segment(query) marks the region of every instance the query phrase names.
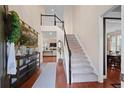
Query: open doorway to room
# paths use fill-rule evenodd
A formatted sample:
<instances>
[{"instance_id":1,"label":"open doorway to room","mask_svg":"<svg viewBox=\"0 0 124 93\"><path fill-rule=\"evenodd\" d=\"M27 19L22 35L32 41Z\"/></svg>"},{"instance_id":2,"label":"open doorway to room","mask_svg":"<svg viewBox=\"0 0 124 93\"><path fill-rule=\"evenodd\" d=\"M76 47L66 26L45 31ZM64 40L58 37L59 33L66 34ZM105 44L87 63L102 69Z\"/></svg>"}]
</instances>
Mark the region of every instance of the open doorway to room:
<instances>
[{"instance_id":1,"label":"open doorway to room","mask_svg":"<svg viewBox=\"0 0 124 93\"><path fill-rule=\"evenodd\" d=\"M43 36L43 62L56 62L56 57L57 59L56 55L57 57L57 36L56 31L44 31L42 32Z\"/></svg>"},{"instance_id":2,"label":"open doorway to room","mask_svg":"<svg viewBox=\"0 0 124 93\"><path fill-rule=\"evenodd\" d=\"M104 39L104 48L103 46L104 53L103 51L104 55L104 66L103 64L105 79L106 77L105 81L110 81L110 82L113 87L118 87L119 89L120 85L120 81L121 65L121 6L117 6L113 8L104 15L103 19L103 23Z\"/></svg>"}]
</instances>

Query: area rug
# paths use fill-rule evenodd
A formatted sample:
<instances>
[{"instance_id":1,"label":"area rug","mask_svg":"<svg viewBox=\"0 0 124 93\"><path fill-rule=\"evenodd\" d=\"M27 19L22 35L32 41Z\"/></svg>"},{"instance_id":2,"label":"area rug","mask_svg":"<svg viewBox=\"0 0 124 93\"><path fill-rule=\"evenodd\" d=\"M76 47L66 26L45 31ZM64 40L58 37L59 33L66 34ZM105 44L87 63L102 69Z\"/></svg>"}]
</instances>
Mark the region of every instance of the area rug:
<instances>
[{"instance_id":1,"label":"area rug","mask_svg":"<svg viewBox=\"0 0 124 93\"><path fill-rule=\"evenodd\" d=\"M41 68L42 72L34 84L32 88L55 88L56 78L56 63L52 63L54 62L50 63L49 63L41 65Z\"/></svg>"},{"instance_id":2,"label":"area rug","mask_svg":"<svg viewBox=\"0 0 124 93\"><path fill-rule=\"evenodd\" d=\"M119 83L114 83L116 84L110 84L115 88L121 88L121 84Z\"/></svg>"}]
</instances>

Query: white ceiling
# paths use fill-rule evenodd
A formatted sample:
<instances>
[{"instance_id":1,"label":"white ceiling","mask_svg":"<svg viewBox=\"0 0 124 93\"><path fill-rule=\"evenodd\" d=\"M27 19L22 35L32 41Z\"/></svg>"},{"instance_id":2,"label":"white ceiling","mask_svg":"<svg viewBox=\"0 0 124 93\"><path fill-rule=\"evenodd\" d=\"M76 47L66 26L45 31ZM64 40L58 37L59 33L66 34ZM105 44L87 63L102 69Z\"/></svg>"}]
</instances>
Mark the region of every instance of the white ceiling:
<instances>
[{"instance_id":1,"label":"white ceiling","mask_svg":"<svg viewBox=\"0 0 124 93\"><path fill-rule=\"evenodd\" d=\"M63 20L64 10L65 5L43 5L44 9L45 9L45 13L48 14L56 14L59 18ZM116 18L116 16L119 17L120 17L121 11L121 5L117 5L115 6L111 9L109 9L111 10L104 14L107 16L112 16L113 18L114 14ZM54 11L53 12L53 10L54 10Z\"/></svg>"},{"instance_id":2,"label":"white ceiling","mask_svg":"<svg viewBox=\"0 0 124 93\"><path fill-rule=\"evenodd\" d=\"M121 18L121 5L118 5L114 6L102 16L107 17L108 17Z\"/></svg>"},{"instance_id":3,"label":"white ceiling","mask_svg":"<svg viewBox=\"0 0 124 93\"><path fill-rule=\"evenodd\" d=\"M121 20L117 20L107 19L106 21L106 25L107 31L106 29L107 33L108 33L121 31Z\"/></svg>"},{"instance_id":4,"label":"white ceiling","mask_svg":"<svg viewBox=\"0 0 124 93\"><path fill-rule=\"evenodd\" d=\"M64 10L64 5L43 5L44 9L45 9L45 13L48 14L56 14L59 18L63 20Z\"/></svg>"},{"instance_id":5,"label":"white ceiling","mask_svg":"<svg viewBox=\"0 0 124 93\"><path fill-rule=\"evenodd\" d=\"M121 20L111 19L107 19L106 22L106 29L107 33L115 32L120 31L121 33ZM105 13L104 17L108 17L121 18L121 5L117 5L117 6L112 7L112 9L111 9Z\"/></svg>"}]
</instances>

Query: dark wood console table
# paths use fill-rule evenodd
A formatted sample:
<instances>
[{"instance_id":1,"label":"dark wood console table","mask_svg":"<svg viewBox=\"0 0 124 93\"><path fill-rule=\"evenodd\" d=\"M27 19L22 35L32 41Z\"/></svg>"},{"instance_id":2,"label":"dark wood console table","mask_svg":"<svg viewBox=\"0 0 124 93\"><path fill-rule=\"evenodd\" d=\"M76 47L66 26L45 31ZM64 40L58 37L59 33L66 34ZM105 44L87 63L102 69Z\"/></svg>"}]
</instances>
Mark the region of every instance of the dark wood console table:
<instances>
[{"instance_id":1,"label":"dark wood console table","mask_svg":"<svg viewBox=\"0 0 124 93\"><path fill-rule=\"evenodd\" d=\"M39 65L40 68L40 53L38 52L34 52L36 53L26 55L24 56L16 56L17 64L17 71L16 75L11 75L10 77L10 81L11 87L18 87L22 84L28 79L30 78L30 77L34 72Z\"/></svg>"},{"instance_id":2,"label":"dark wood console table","mask_svg":"<svg viewBox=\"0 0 124 93\"><path fill-rule=\"evenodd\" d=\"M119 70L121 66L120 67L121 61L121 55L114 55L110 54L112 55L107 55L107 61L108 65L110 65L113 69L113 67L117 67Z\"/></svg>"}]
</instances>

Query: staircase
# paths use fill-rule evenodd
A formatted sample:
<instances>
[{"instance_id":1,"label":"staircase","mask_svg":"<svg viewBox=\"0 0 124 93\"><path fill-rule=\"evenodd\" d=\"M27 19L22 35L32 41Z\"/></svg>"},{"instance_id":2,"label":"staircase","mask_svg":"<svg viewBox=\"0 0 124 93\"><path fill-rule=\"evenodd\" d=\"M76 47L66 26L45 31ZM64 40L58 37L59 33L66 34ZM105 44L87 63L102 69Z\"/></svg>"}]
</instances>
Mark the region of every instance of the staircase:
<instances>
[{"instance_id":1,"label":"staircase","mask_svg":"<svg viewBox=\"0 0 124 93\"><path fill-rule=\"evenodd\" d=\"M77 82L93 82L98 81L98 77L97 76L94 72L94 70L91 66L87 56L86 55L78 42L76 38L73 34L67 34L67 38L69 46L71 50L72 55L71 56L71 75L72 81L71 81L72 83Z\"/></svg>"},{"instance_id":2,"label":"staircase","mask_svg":"<svg viewBox=\"0 0 124 93\"><path fill-rule=\"evenodd\" d=\"M97 76L94 72L94 70L90 64L92 63L90 62L89 62L88 58L83 50L77 40L73 34L66 34L66 31L64 25L64 21L63 21L58 17L55 15L44 15L42 14L41 16L42 21L41 22L41 27L42 31L56 31L57 33L57 41L60 40L63 42L64 47L63 51L64 49L64 57L63 55L64 61L63 60L64 64L64 67L67 80L67 83L72 84L70 83L79 82L93 82L98 81L98 77ZM44 18L42 18L43 17L48 17L53 18L53 19L52 23L53 22L49 27L49 24L43 23L47 21L45 20L43 21ZM57 58L59 58L58 55L57 53ZM51 24L51 19L50 22Z\"/></svg>"}]
</instances>

